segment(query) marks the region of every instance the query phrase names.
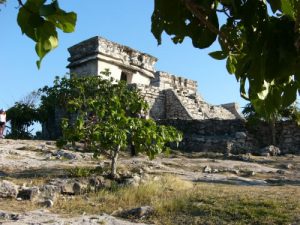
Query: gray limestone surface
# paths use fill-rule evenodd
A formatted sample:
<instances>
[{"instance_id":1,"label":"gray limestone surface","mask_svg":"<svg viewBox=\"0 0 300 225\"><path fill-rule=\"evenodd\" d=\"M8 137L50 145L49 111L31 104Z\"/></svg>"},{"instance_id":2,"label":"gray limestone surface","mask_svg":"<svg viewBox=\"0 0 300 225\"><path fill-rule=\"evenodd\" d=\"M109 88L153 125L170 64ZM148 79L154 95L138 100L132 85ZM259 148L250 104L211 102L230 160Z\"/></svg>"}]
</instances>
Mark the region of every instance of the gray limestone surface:
<instances>
[{"instance_id":1,"label":"gray limestone surface","mask_svg":"<svg viewBox=\"0 0 300 225\"><path fill-rule=\"evenodd\" d=\"M40 225L44 224L51 225L97 225L101 224L110 225L147 225L143 223L135 223L118 219L112 216L106 214L96 215L84 215L76 217L68 218L49 212L48 210L42 209L43 210L38 210L30 212L22 213L17 213L2 211L0 209L0 224L5 225Z\"/></svg>"}]
</instances>

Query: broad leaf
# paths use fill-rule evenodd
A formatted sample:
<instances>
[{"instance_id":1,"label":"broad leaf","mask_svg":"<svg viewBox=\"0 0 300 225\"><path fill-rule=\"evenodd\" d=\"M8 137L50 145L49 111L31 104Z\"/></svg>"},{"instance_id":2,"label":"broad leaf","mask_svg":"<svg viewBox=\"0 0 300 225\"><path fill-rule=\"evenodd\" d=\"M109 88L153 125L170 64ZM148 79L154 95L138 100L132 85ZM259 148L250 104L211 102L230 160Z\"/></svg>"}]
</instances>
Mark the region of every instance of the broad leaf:
<instances>
[{"instance_id":1,"label":"broad leaf","mask_svg":"<svg viewBox=\"0 0 300 225\"><path fill-rule=\"evenodd\" d=\"M295 12L293 7L292 2L291 0L281 0L281 8L283 13L294 19L295 19Z\"/></svg>"},{"instance_id":2,"label":"broad leaf","mask_svg":"<svg viewBox=\"0 0 300 225\"><path fill-rule=\"evenodd\" d=\"M73 32L75 28L77 18L76 14L72 12L68 13L60 9L57 0L53 0L51 4L45 4L47 0L27 0L24 6L19 9L17 20L23 34L25 34L34 41L36 42L35 49L39 59L37 62L37 67L40 68L41 62L45 55L52 50L57 47L58 43L58 37L56 29L57 27L65 32Z\"/></svg>"},{"instance_id":3,"label":"broad leaf","mask_svg":"<svg viewBox=\"0 0 300 225\"><path fill-rule=\"evenodd\" d=\"M67 33L74 32L77 18L77 15L73 12L67 13L61 10L59 10L58 9L57 14L48 16L47 19L53 23L58 28Z\"/></svg>"},{"instance_id":4,"label":"broad leaf","mask_svg":"<svg viewBox=\"0 0 300 225\"><path fill-rule=\"evenodd\" d=\"M227 53L226 55L223 51L214 51L216 52L212 52L208 54L213 58L218 60L222 60L226 58L227 57Z\"/></svg>"}]
</instances>

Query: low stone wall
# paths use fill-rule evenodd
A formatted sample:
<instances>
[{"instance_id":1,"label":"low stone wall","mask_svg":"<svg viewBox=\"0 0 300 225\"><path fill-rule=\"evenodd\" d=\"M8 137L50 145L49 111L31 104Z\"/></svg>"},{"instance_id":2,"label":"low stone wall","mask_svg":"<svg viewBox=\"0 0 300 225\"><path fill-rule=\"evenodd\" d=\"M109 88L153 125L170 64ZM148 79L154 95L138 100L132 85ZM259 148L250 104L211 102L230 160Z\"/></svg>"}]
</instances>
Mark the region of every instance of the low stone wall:
<instances>
[{"instance_id":1,"label":"low stone wall","mask_svg":"<svg viewBox=\"0 0 300 225\"><path fill-rule=\"evenodd\" d=\"M298 126L295 122L291 121L282 121L284 122L279 122L275 124L276 132L276 146L277 146L281 149L282 153L295 153L300 154L300 126ZM272 138L270 126L266 123L260 123L259 125L253 126L248 126L248 130L256 137L256 139L260 146L264 146L268 145L272 142Z\"/></svg>"},{"instance_id":2,"label":"low stone wall","mask_svg":"<svg viewBox=\"0 0 300 225\"><path fill-rule=\"evenodd\" d=\"M272 137L267 124L262 123L251 129L247 126L245 120L177 120L164 120L156 121L160 124L173 126L185 134L183 140L177 148L185 151L204 152L208 151L226 153L230 152L234 154L247 153L256 153L259 149L272 144ZM292 122L287 121L276 124L276 138L277 142L276 144L281 150L283 154L289 153L300 154L300 127Z\"/></svg>"},{"instance_id":3,"label":"low stone wall","mask_svg":"<svg viewBox=\"0 0 300 225\"><path fill-rule=\"evenodd\" d=\"M161 71L157 71L155 74L155 78L151 80L151 85L154 86L158 87L162 90L167 89L181 90L183 92L187 94L193 94L197 92L197 81L195 81L178 76L165 72Z\"/></svg>"}]
</instances>

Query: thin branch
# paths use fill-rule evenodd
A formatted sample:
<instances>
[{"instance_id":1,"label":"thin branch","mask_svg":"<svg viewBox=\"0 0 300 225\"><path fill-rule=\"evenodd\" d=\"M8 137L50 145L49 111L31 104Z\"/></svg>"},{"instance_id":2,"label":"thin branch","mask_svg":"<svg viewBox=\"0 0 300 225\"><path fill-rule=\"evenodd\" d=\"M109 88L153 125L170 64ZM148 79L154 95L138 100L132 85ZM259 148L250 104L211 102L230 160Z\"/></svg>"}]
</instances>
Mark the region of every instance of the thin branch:
<instances>
[{"instance_id":1,"label":"thin branch","mask_svg":"<svg viewBox=\"0 0 300 225\"><path fill-rule=\"evenodd\" d=\"M224 13L228 18L232 18L231 17L228 12L228 8L224 7L222 8L224 9L216 9L217 13L218 12Z\"/></svg>"}]
</instances>

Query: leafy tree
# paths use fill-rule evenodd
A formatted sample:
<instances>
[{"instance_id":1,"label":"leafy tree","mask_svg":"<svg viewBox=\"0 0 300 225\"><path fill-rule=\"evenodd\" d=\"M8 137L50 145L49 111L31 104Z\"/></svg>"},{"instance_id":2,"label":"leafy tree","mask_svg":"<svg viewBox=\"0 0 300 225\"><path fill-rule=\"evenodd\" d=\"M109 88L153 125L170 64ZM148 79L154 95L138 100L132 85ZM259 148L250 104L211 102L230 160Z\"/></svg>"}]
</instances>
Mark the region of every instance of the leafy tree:
<instances>
[{"instance_id":1,"label":"leafy tree","mask_svg":"<svg viewBox=\"0 0 300 225\"><path fill-rule=\"evenodd\" d=\"M77 94L74 88L76 84L75 80L71 80L67 77L60 78L57 76L54 81L54 85L52 87L46 86L38 90L41 96L41 103L39 109L40 120L43 125L43 129L48 129L47 132L49 136L48 138L53 139L57 138L57 134L61 136L60 127L56 127L56 123L52 122L56 120L56 114L59 113L67 117L67 115L64 109L66 104L72 95L77 96Z\"/></svg>"},{"instance_id":2,"label":"leafy tree","mask_svg":"<svg viewBox=\"0 0 300 225\"><path fill-rule=\"evenodd\" d=\"M35 123L33 122L38 122L39 120L39 114L37 109L34 103L33 102L19 101L21 102L16 102L14 106L13 106L7 110L7 120L10 121L11 127L10 133L6 136L9 138L18 139L32 139L33 137L31 133L32 130L29 130L29 127Z\"/></svg>"},{"instance_id":3,"label":"leafy tree","mask_svg":"<svg viewBox=\"0 0 300 225\"><path fill-rule=\"evenodd\" d=\"M174 0L170 1L162 0L154 0L155 6L152 18L152 32L160 45L161 43L161 36L164 31L172 37L174 43L182 43L185 37L191 38L194 46L200 49L209 47L218 39L221 49L209 55L218 60L227 59L226 66L229 73L234 75L240 83L240 93L242 97L250 101L257 112L272 115L281 108L285 108L290 105L296 100L299 89L300 65L300 0ZM46 0L27 0L25 4L19 0L20 8L18 18L18 23L24 33L36 42L36 50L39 57L38 67L43 56L57 46L58 41L56 27L66 32L73 32L76 20L76 13L66 13L58 7L58 0L53 0L51 4L46 4ZM226 21L222 23L224 17ZM0 3L6 2L2 0Z\"/></svg>"},{"instance_id":4,"label":"leafy tree","mask_svg":"<svg viewBox=\"0 0 300 225\"><path fill-rule=\"evenodd\" d=\"M300 68L300 1L296 0L182 0L167 1L162 0L155 0L155 9L152 18L152 32L160 45L161 41L161 36L164 31L171 36L174 43L181 43L185 37L190 37L195 47L200 49L210 47L217 38L222 50L210 53L210 56L218 60L227 59L227 69L230 74L235 74L236 79L240 82L240 88L241 96L250 101L257 112L264 114L272 115L281 108L285 108L293 103L296 99L299 90ZM226 18L226 22L220 25L218 14Z\"/></svg>"},{"instance_id":5,"label":"leafy tree","mask_svg":"<svg viewBox=\"0 0 300 225\"><path fill-rule=\"evenodd\" d=\"M39 122L40 120L39 111L38 109L39 93L33 91L21 100L15 103L12 107L7 110L7 120L10 121L10 132L7 136L8 138L19 139L29 139L33 138L31 131L33 130L29 130L29 127L35 123L33 122Z\"/></svg>"},{"instance_id":6,"label":"leafy tree","mask_svg":"<svg viewBox=\"0 0 300 225\"><path fill-rule=\"evenodd\" d=\"M129 146L134 145L137 152L144 152L152 159L155 155L168 150L166 146L167 142L177 142L181 140L182 136L175 128L171 127L157 125L152 119L142 119L139 115L147 110L148 106L137 90L130 88L123 82L118 83L108 78L104 79L97 76L90 76L86 77L74 77L70 79L64 78L56 80L53 88L48 87L45 89L53 102L53 96L57 97L56 107L65 107L70 115L62 120L63 137L58 142L59 145L64 145L70 142L74 143L78 141L84 141L86 149L94 151L96 156L97 155L108 151L110 157L112 161L111 166L111 174L114 178L116 174L118 155L121 150L126 150ZM42 105L49 102L45 94L42 100ZM104 74L109 75L108 70Z\"/></svg>"}]
</instances>

